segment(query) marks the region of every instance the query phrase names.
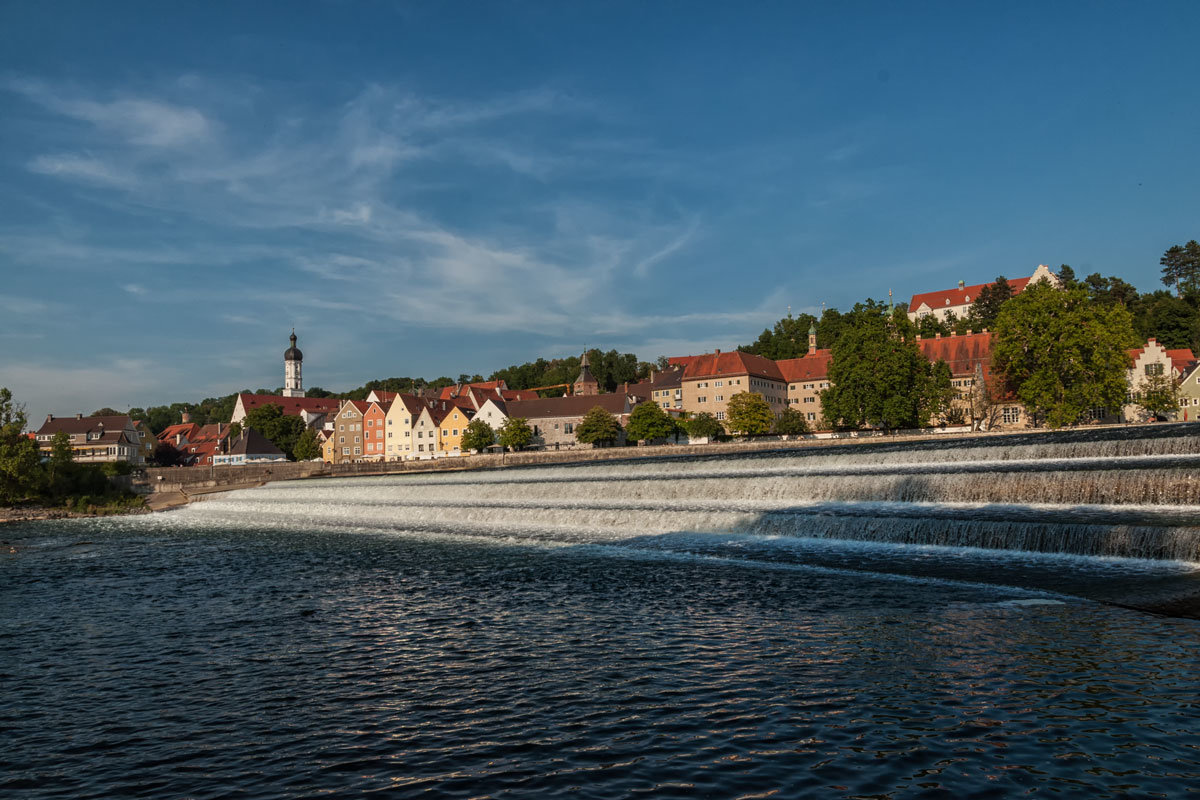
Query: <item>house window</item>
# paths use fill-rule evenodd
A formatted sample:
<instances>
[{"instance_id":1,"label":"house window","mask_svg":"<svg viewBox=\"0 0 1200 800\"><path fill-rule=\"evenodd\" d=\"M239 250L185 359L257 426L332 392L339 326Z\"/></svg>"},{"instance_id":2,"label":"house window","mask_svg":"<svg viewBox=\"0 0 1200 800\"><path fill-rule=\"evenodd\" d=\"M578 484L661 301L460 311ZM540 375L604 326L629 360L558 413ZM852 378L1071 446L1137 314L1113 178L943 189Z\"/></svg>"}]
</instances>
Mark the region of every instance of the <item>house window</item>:
<instances>
[{"instance_id":1,"label":"house window","mask_svg":"<svg viewBox=\"0 0 1200 800\"><path fill-rule=\"evenodd\" d=\"M345 430L345 426L346 425L342 424L338 426L340 431L344 431Z\"/></svg>"},{"instance_id":2,"label":"house window","mask_svg":"<svg viewBox=\"0 0 1200 800\"><path fill-rule=\"evenodd\" d=\"M418 444L418 450L422 452L424 451L424 444L420 444L419 446Z\"/></svg>"},{"instance_id":3,"label":"house window","mask_svg":"<svg viewBox=\"0 0 1200 800\"><path fill-rule=\"evenodd\" d=\"M373 419L367 421L367 426L369 427L373 427L374 423Z\"/></svg>"},{"instance_id":4,"label":"house window","mask_svg":"<svg viewBox=\"0 0 1200 800\"><path fill-rule=\"evenodd\" d=\"M812 397L805 397L803 400L804 403L815 403L816 398Z\"/></svg>"},{"instance_id":5,"label":"house window","mask_svg":"<svg viewBox=\"0 0 1200 800\"><path fill-rule=\"evenodd\" d=\"M339 437L339 444L344 444L345 442L345 437L343 436L341 437Z\"/></svg>"},{"instance_id":6,"label":"house window","mask_svg":"<svg viewBox=\"0 0 1200 800\"><path fill-rule=\"evenodd\" d=\"M724 420L725 418L725 412L721 411L717 411L719 412L716 412L716 419L719 420Z\"/></svg>"},{"instance_id":7,"label":"house window","mask_svg":"<svg viewBox=\"0 0 1200 800\"><path fill-rule=\"evenodd\" d=\"M411 431L407 431L406 429L405 433L405 437L409 439L411 435Z\"/></svg>"},{"instance_id":8,"label":"house window","mask_svg":"<svg viewBox=\"0 0 1200 800\"><path fill-rule=\"evenodd\" d=\"M1002 422L1006 424L1012 424L1019 421L1020 413L1019 407L1009 406L1002 407Z\"/></svg>"},{"instance_id":9,"label":"house window","mask_svg":"<svg viewBox=\"0 0 1200 800\"><path fill-rule=\"evenodd\" d=\"M381 430L377 430L376 433L376 438L383 438L383 431Z\"/></svg>"},{"instance_id":10,"label":"house window","mask_svg":"<svg viewBox=\"0 0 1200 800\"><path fill-rule=\"evenodd\" d=\"M714 383L716 387L723 387L724 383L722 381L718 381Z\"/></svg>"},{"instance_id":11,"label":"house window","mask_svg":"<svg viewBox=\"0 0 1200 800\"><path fill-rule=\"evenodd\" d=\"M1164 374L1164 365L1160 363L1145 364L1145 374L1148 376L1155 376Z\"/></svg>"},{"instance_id":12,"label":"house window","mask_svg":"<svg viewBox=\"0 0 1200 800\"><path fill-rule=\"evenodd\" d=\"M452 431L452 435L457 436L459 435L459 429L453 429Z\"/></svg>"},{"instance_id":13,"label":"house window","mask_svg":"<svg viewBox=\"0 0 1200 800\"><path fill-rule=\"evenodd\" d=\"M564 423L564 428L563 426L564 433L569 434L573 433L574 427L574 423Z\"/></svg>"},{"instance_id":14,"label":"house window","mask_svg":"<svg viewBox=\"0 0 1200 800\"><path fill-rule=\"evenodd\" d=\"M350 453L350 449L348 448L343 448L342 451L343 455L349 455Z\"/></svg>"},{"instance_id":15,"label":"house window","mask_svg":"<svg viewBox=\"0 0 1200 800\"><path fill-rule=\"evenodd\" d=\"M722 395L716 395L714 399L716 403L717 402L723 402L724 400L724 396Z\"/></svg>"},{"instance_id":16,"label":"house window","mask_svg":"<svg viewBox=\"0 0 1200 800\"><path fill-rule=\"evenodd\" d=\"M387 434L387 438L392 438L393 434L389 431Z\"/></svg>"},{"instance_id":17,"label":"house window","mask_svg":"<svg viewBox=\"0 0 1200 800\"><path fill-rule=\"evenodd\" d=\"M815 413L813 412L808 412L806 415L807 420L812 421L816 420L815 419Z\"/></svg>"},{"instance_id":18,"label":"house window","mask_svg":"<svg viewBox=\"0 0 1200 800\"><path fill-rule=\"evenodd\" d=\"M707 397L705 396L700 396L696 399L698 403L706 403L707 401Z\"/></svg>"},{"instance_id":19,"label":"house window","mask_svg":"<svg viewBox=\"0 0 1200 800\"><path fill-rule=\"evenodd\" d=\"M361 453L361 448L357 447L355 448L354 449L354 455L360 455Z\"/></svg>"},{"instance_id":20,"label":"house window","mask_svg":"<svg viewBox=\"0 0 1200 800\"><path fill-rule=\"evenodd\" d=\"M660 403L663 408L669 408L670 404L670 402L668 401L664 401Z\"/></svg>"},{"instance_id":21,"label":"house window","mask_svg":"<svg viewBox=\"0 0 1200 800\"><path fill-rule=\"evenodd\" d=\"M390 426L393 424L393 420L389 418L386 422L387 425Z\"/></svg>"}]
</instances>

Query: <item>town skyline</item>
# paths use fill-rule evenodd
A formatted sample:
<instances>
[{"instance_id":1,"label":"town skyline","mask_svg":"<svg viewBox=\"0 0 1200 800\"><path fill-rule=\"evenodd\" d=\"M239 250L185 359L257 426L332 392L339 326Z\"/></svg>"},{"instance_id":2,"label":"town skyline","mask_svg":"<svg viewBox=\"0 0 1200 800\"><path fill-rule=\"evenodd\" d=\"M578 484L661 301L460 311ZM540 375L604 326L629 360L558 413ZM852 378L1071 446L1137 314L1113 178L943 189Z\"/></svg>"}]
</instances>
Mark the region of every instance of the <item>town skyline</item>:
<instances>
[{"instance_id":1,"label":"town skyline","mask_svg":"<svg viewBox=\"0 0 1200 800\"><path fill-rule=\"evenodd\" d=\"M332 4L311 4L285 20L265 7L233 17L180 8L127 16L81 3L69 31L53 24L53 9L10 5L0 12L0 133L7 145L0 163L0 352L0 380L26 402L32 419L107 406L129 408L279 385L277 342L295 325L311 369L307 382L338 391L390 375L455 376L599 346L652 358L736 348L785 315L886 297L1026 275L1039 263L1123 277L1145 291L1158 287L1157 253L1194 235L1192 142L1200 113L1170 95L1170 87L1197 68L1185 56L1196 9L1186 3L1085 15L1066 7L974 11L945 6L922 17L877 5L813 10L777 9L749 18L720 7L696 6L687 20L663 8L562 9L513 5L475 8L471 14L416 6L359 6L351 19ZM87 44L97 29L106 32L105 49Z\"/></svg>"}]
</instances>

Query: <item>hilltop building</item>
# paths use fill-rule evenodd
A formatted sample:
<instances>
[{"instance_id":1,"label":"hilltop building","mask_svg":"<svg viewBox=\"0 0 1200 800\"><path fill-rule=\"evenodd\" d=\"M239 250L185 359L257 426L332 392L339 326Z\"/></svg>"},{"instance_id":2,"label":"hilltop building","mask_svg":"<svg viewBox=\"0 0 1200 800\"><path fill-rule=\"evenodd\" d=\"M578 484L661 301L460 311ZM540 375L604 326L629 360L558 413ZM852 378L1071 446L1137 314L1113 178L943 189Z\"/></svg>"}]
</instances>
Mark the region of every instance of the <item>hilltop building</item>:
<instances>
[{"instance_id":1,"label":"hilltop building","mask_svg":"<svg viewBox=\"0 0 1200 800\"><path fill-rule=\"evenodd\" d=\"M962 319L966 317L972 305L984 288L994 284L989 283L967 286L960 280L956 288L913 295L908 308L908 317L913 323L923 317L931 315L944 323L952 313L955 319ZM1028 278L1011 279L1007 281L1014 295L1018 294L1028 286L1039 281L1048 281L1055 286L1059 285L1059 280L1046 265L1039 265L1034 273Z\"/></svg>"}]
</instances>

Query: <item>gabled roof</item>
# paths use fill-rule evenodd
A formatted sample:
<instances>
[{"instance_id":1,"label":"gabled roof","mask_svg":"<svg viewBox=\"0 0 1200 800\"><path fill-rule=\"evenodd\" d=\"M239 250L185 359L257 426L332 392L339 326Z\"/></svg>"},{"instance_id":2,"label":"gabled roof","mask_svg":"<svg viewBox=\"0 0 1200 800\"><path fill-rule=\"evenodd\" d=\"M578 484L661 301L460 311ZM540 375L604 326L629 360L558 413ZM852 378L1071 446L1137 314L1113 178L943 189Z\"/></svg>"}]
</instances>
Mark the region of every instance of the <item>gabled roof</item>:
<instances>
[{"instance_id":1,"label":"gabled roof","mask_svg":"<svg viewBox=\"0 0 1200 800\"><path fill-rule=\"evenodd\" d=\"M506 390L501 390L500 398L505 401L516 401L535 400L540 398L536 391L528 390Z\"/></svg>"},{"instance_id":2,"label":"gabled roof","mask_svg":"<svg viewBox=\"0 0 1200 800\"><path fill-rule=\"evenodd\" d=\"M410 415L414 417L420 414L425 405L425 401L416 395L401 393L396 396L389 407L389 412L395 408L401 408L407 411Z\"/></svg>"},{"instance_id":3,"label":"gabled roof","mask_svg":"<svg viewBox=\"0 0 1200 800\"><path fill-rule=\"evenodd\" d=\"M230 454L235 455L262 456L284 456L283 452L274 444L264 436L251 428L246 428L235 442L230 447Z\"/></svg>"},{"instance_id":4,"label":"gabled roof","mask_svg":"<svg viewBox=\"0 0 1200 800\"><path fill-rule=\"evenodd\" d=\"M308 398L286 397L274 395L239 394L238 399L246 413L258 407L265 405L274 405L279 406L284 415L300 416L302 411L312 414L323 414L334 413L341 408L342 402L339 398Z\"/></svg>"},{"instance_id":5,"label":"gabled roof","mask_svg":"<svg viewBox=\"0 0 1200 800\"><path fill-rule=\"evenodd\" d=\"M391 402L400 393L396 392L392 392L381 390L373 390L368 396L368 400L373 396L378 402Z\"/></svg>"},{"instance_id":6,"label":"gabled roof","mask_svg":"<svg viewBox=\"0 0 1200 800\"><path fill-rule=\"evenodd\" d=\"M118 431L133 427L131 418L127 415L84 417L54 417L50 415L36 433L40 435L51 435L61 431L74 435L100 431Z\"/></svg>"},{"instance_id":7,"label":"gabled roof","mask_svg":"<svg viewBox=\"0 0 1200 800\"><path fill-rule=\"evenodd\" d=\"M668 358L668 363L672 366L686 367L693 361L702 356L676 356Z\"/></svg>"},{"instance_id":8,"label":"gabled roof","mask_svg":"<svg viewBox=\"0 0 1200 800\"><path fill-rule=\"evenodd\" d=\"M347 400L343 402L342 401L335 411L339 414L346 406L350 406L357 410L360 414L365 414L371 403L365 400Z\"/></svg>"},{"instance_id":9,"label":"gabled roof","mask_svg":"<svg viewBox=\"0 0 1200 800\"><path fill-rule=\"evenodd\" d=\"M391 399L386 401L371 402L363 401L367 403L368 410L373 406L379 410L382 414L386 415L392 403Z\"/></svg>"},{"instance_id":10,"label":"gabled roof","mask_svg":"<svg viewBox=\"0 0 1200 800\"><path fill-rule=\"evenodd\" d=\"M962 376L973 374L977 364L982 364L986 371L990 371L992 358L993 336L991 332L981 332L969 334L935 337L923 337L917 342L924 356L932 363L942 359L948 364L953 375Z\"/></svg>"},{"instance_id":11,"label":"gabled roof","mask_svg":"<svg viewBox=\"0 0 1200 800\"><path fill-rule=\"evenodd\" d=\"M619 393L563 396L524 401L512 401L507 403L507 413L510 418L518 417L523 418L570 417L583 416L593 407L600 406L614 415L627 413L626 395Z\"/></svg>"},{"instance_id":12,"label":"gabled roof","mask_svg":"<svg viewBox=\"0 0 1200 800\"><path fill-rule=\"evenodd\" d=\"M777 361L776 363L784 379L790 383L802 381L823 380L828 377L828 368L832 358L832 351L828 349L813 349L802 357Z\"/></svg>"},{"instance_id":13,"label":"gabled roof","mask_svg":"<svg viewBox=\"0 0 1200 800\"><path fill-rule=\"evenodd\" d=\"M177 435L181 435L190 442L200 438L201 427L194 423L181 423L169 426L159 433L157 437L158 441L174 441Z\"/></svg>"},{"instance_id":14,"label":"gabled roof","mask_svg":"<svg viewBox=\"0 0 1200 800\"><path fill-rule=\"evenodd\" d=\"M1170 361L1175 371L1184 376L1197 360L1193 353L1190 349L1178 349L1168 350L1162 347L1154 338L1150 338L1146 346L1132 349L1127 351L1131 367L1135 364L1139 357L1152 347L1163 350Z\"/></svg>"},{"instance_id":15,"label":"gabled roof","mask_svg":"<svg viewBox=\"0 0 1200 800\"><path fill-rule=\"evenodd\" d=\"M443 387L438 395L439 399L450 399L470 389L489 390L502 389L507 389L506 381L500 380L479 382L463 384L459 384Z\"/></svg>"},{"instance_id":16,"label":"gabled roof","mask_svg":"<svg viewBox=\"0 0 1200 800\"><path fill-rule=\"evenodd\" d=\"M991 286L994 282L987 283L913 295L908 311L914 312L923 304L927 305L931 310L972 304L985 287ZM1006 279L1014 296L1025 288L1032 278L1027 278Z\"/></svg>"},{"instance_id":17,"label":"gabled roof","mask_svg":"<svg viewBox=\"0 0 1200 800\"><path fill-rule=\"evenodd\" d=\"M783 381L783 377L775 361L741 351L717 352L694 357L685 367L683 380L690 380L713 377L747 375Z\"/></svg>"}]
</instances>

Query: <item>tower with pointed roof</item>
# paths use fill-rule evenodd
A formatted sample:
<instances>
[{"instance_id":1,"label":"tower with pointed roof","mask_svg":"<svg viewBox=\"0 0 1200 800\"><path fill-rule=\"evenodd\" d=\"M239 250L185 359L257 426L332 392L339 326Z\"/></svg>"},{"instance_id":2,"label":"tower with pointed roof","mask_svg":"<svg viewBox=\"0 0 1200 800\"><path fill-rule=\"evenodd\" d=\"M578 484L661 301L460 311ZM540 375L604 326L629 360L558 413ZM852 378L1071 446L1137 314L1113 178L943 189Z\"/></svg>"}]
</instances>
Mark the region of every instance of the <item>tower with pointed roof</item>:
<instances>
[{"instance_id":1,"label":"tower with pointed roof","mask_svg":"<svg viewBox=\"0 0 1200 800\"><path fill-rule=\"evenodd\" d=\"M817 330L815 324L811 324L808 333L808 353L814 353L817 349Z\"/></svg>"},{"instance_id":2,"label":"tower with pointed roof","mask_svg":"<svg viewBox=\"0 0 1200 800\"><path fill-rule=\"evenodd\" d=\"M574 395L598 395L600 392L598 381L594 378L589 368L589 360L586 350L581 357L581 372L574 384L573 391Z\"/></svg>"},{"instance_id":3,"label":"tower with pointed roof","mask_svg":"<svg viewBox=\"0 0 1200 800\"><path fill-rule=\"evenodd\" d=\"M296 347L297 339L293 328L290 338L290 346L284 353L285 367L285 385L283 391L283 397L296 397L301 398L305 397L302 380L302 352Z\"/></svg>"}]
</instances>

